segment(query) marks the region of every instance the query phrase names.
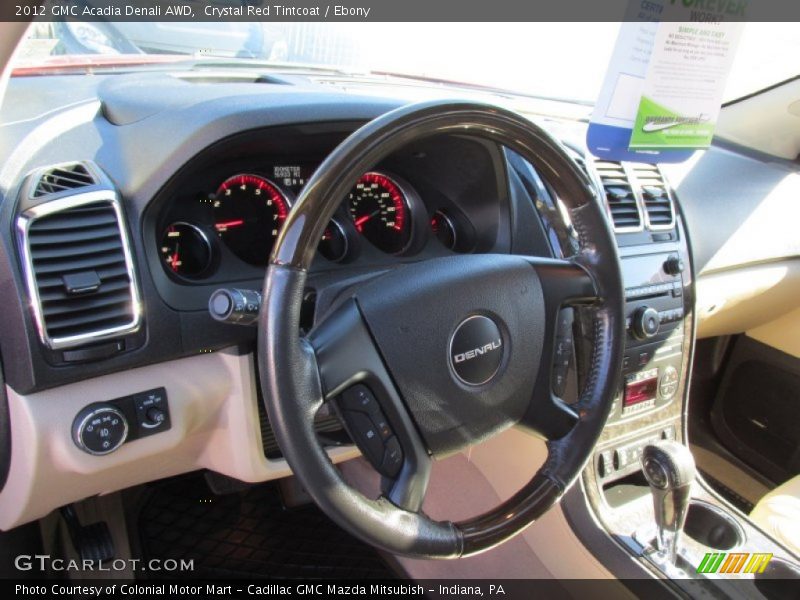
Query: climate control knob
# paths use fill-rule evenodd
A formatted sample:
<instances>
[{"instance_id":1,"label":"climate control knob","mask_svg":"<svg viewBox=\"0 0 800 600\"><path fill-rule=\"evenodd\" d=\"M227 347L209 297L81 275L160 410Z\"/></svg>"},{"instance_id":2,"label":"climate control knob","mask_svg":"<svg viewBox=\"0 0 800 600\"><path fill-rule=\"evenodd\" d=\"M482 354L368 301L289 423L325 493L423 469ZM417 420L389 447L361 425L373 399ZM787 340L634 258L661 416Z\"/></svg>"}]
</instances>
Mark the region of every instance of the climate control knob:
<instances>
[{"instance_id":1,"label":"climate control knob","mask_svg":"<svg viewBox=\"0 0 800 600\"><path fill-rule=\"evenodd\" d=\"M124 415L115 405L98 403L87 406L77 414L73 422L72 433L75 444L83 451L93 455L103 455L108 454L116 450L126 441L128 433L128 423Z\"/></svg>"},{"instance_id":2,"label":"climate control knob","mask_svg":"<svg viewBox=\"0 0 800 600\"><path fill-rule=\"evenodd\" d=\"M644 306L637 309L633 316L631 323L633 336L640 340L650 339L658 333L660 325L660 320L658 312L653 308Z\"/></svg>"}]
</instances>

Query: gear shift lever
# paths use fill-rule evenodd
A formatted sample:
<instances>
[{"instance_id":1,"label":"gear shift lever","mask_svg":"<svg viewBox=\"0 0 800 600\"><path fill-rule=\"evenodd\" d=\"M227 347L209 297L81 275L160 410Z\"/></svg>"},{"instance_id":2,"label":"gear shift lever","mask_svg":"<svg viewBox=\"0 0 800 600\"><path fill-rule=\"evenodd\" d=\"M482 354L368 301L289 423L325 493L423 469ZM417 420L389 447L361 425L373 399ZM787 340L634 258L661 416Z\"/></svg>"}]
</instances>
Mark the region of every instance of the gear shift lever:
<instances>
[{"instance_id":1,"label":"gear shift lever","mask_svg":"<svg viewBox=\"0 0 800 600\"><path fill-rule=\"evenodd\" d=\"M658 529L657 548L659 557L674 565L676 560L678 539L683 528L689 504L691 484L695 476L695 464L692 454L686 446L672 441L658 441L645 447L642 454L641 462L645 476L650 486L653 497L656 523Z\"/></svg>"}]
</instances>

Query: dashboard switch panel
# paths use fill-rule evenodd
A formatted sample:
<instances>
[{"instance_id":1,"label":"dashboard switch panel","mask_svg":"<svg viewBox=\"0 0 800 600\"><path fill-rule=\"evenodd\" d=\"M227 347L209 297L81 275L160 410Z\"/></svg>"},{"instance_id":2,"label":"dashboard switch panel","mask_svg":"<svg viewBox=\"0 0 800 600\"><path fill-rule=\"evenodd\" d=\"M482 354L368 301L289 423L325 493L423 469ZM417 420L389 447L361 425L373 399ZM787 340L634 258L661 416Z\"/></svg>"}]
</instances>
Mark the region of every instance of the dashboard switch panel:
<instances>
[{"instance_id":1,"label":"dashboard switch panel","mask_svg":"<svg viewBox=\"0 0 800 600\"><path fill-rule=\"evenodd\" d=\"M171 422L166 389L162 387L103 402L93 403L87 406L78 413L73 421L72 430L73 441L81 450L94 455L104 455L115 451L125 443L159 433L170 429Z\"/></svg>"},{"instance_id":2,"label":"dashboard switch panel","mask_svg":"<svg viewBox=\"0 0 800 600\"><path fill-rule=\"evenodd\" d=\"M150 435L169 429L171 425L166 393L164 388L147 391L133 396L133 402L136 414L136 422L138 426L138 437L144 437Z\"/></svg>"},{"instance_id":3,"label":"dashboard switch panel","mask_svg":"<svg viewBox=\"0 0 800 600\"><path fill-rule=\"evenodd\" d=\"M79 412L74 419L72 432L73 440L78 447L85 452L94 455L104 455L115 451L127 440L129 429L129 424L124 414L113 404L97 403L88 406Z\"/></svg>"}]
</instances>

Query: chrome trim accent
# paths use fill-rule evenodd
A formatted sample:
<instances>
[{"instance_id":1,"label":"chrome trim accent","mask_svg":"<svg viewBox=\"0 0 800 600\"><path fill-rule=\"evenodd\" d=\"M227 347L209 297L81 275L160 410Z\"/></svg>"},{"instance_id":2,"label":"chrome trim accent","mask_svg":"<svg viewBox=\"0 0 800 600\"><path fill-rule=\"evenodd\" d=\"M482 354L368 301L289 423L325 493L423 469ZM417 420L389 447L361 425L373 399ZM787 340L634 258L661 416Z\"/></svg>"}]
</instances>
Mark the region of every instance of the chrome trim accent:
<instances>
[{"instance_id":1,"label":"chrome trim accent","mask_svg":"<svg viewBox=\"0 0 800 600\"><path fill-rule=\"evenodd\" d=\"M448 344L448 363L452 372L460 382L473 388L485 385L494 379L504 365L506 361L505 355L506 351L506 343L502 336L502 331L495 321L491 318L482 314L475 314L461 321L450 336ZM484 319L489 321L497 327L500 332L502 345L500 348L502 352L501 360L495 370L484 380L480 382L470 382L463 378L458 372L455 366L453 351L453 343L458 332L469 322L476 319Z\"/></svg>"},{"instance_id":2,"label":"chrome trim accent","mask_svg":"<svg viewBox=\"0 0 800 600\"><path fill-rule=\"evenodd\" d=\"M41 342L54 350L64 349L118 337L137 331L142 325L142 307L141 296L136 279L130 243L120 200L117 194L111 190L95 190L63 197L37 205L23 212L17 219L18 247L22 261L23 275L27 286L31 309ZM32 223L42 217L85 205L104 202L110 204L114 210L116 215L128 277L132 306L132 318L129 323L88 333L54 338L48 336L29 245L28 232Z\"/></svg>"},{"instance_id":3,"label":"chrome trim accent","mask_svg":"<svg viewBox=\"0 0 800 600\"><path fill-rule=\"evenodd\" d=\"M643 186L635 172L635 167L629 166L636 163L627 163L630 169L628 173L629 180L636 183L633 187L635 195L640 206L643 217L643 223L649 231L662 231L675 229L676 223L676 212L673 192L659 166L654 164L655 169L663 184L669 203L671 215L671 220L669 224L655 225L651 224L649 215L643 192Z\"/></svg>"},{"instance_id":4,"label":"chrome trim accent","mask_svg":"<svg viewBox=\"0 0 800 600\"><path fill-rule=\"evenodd\" d=\"M101 456L109 454L120 448L127 440L129 432L129 425L127 420L122 411L116 408L107 406L103 406L96 409L87 414L74 428L73 433L73 441L78 448L91 455L97 456ZM122 436L119 443L112 447L104 451L96 451L92 450L85 445L82 439L82 433L90 420L100 413L112 413L118 416L124 427Z\"/></svg>"}]
</instances>

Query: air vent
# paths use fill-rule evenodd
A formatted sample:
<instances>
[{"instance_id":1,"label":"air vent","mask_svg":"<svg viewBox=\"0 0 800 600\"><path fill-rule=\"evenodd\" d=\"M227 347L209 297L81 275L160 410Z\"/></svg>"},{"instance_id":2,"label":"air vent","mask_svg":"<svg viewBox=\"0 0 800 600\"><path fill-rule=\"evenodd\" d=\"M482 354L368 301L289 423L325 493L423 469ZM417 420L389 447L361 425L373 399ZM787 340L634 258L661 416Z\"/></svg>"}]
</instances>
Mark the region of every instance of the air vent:
<instances>
[{"instance_id":1,"label":"air vent","mask_svg":"<svg viewBox=\"0 0 800 600\"><path fill-rule=\"evenodd\" d=\"M675 217L674 210L666 183L657 166L652 164L640 163L632 163L633 175L641 192L647 227L652 230L672 229L675 224Z\"/></svg>"},{"instance_id":2,"label":"air vent","mask_svg":"<svg viewBox=\"0 0 800 600\"><path fill-rule=\"evenodd\" d=\"M638 231L642 229L642 217L633 187L623 165L618 162L597 160L594 164L604 189L609 212L616 232L623 232Z\"/></svg>"},{"instance_id":3,"label":"air vent","mask_svg":"<svg viewBox=\"0 0 800 600\"><path fill-rule=\"evenodd\" d=\"M51 168L47 170L41 175L33 193L33 197L36 198L47 195L94 185L95 181L93 177L85 165L80 163L75 163Z\"/></svg>"},{"instance_id":4,"label":"air vent","mask_svg":"<svg viewBox=\"0 0 800 600\"><path fill-rule=\"evenodd\" d=\"M120 336L138 329L140 321L139 294L133 277L132 263L118 199L112 192L91 192L59 199L35 207L23 214L18 223L29 291L42 341L53 349L71 347Z\"/></svg>"}]
</instances>

